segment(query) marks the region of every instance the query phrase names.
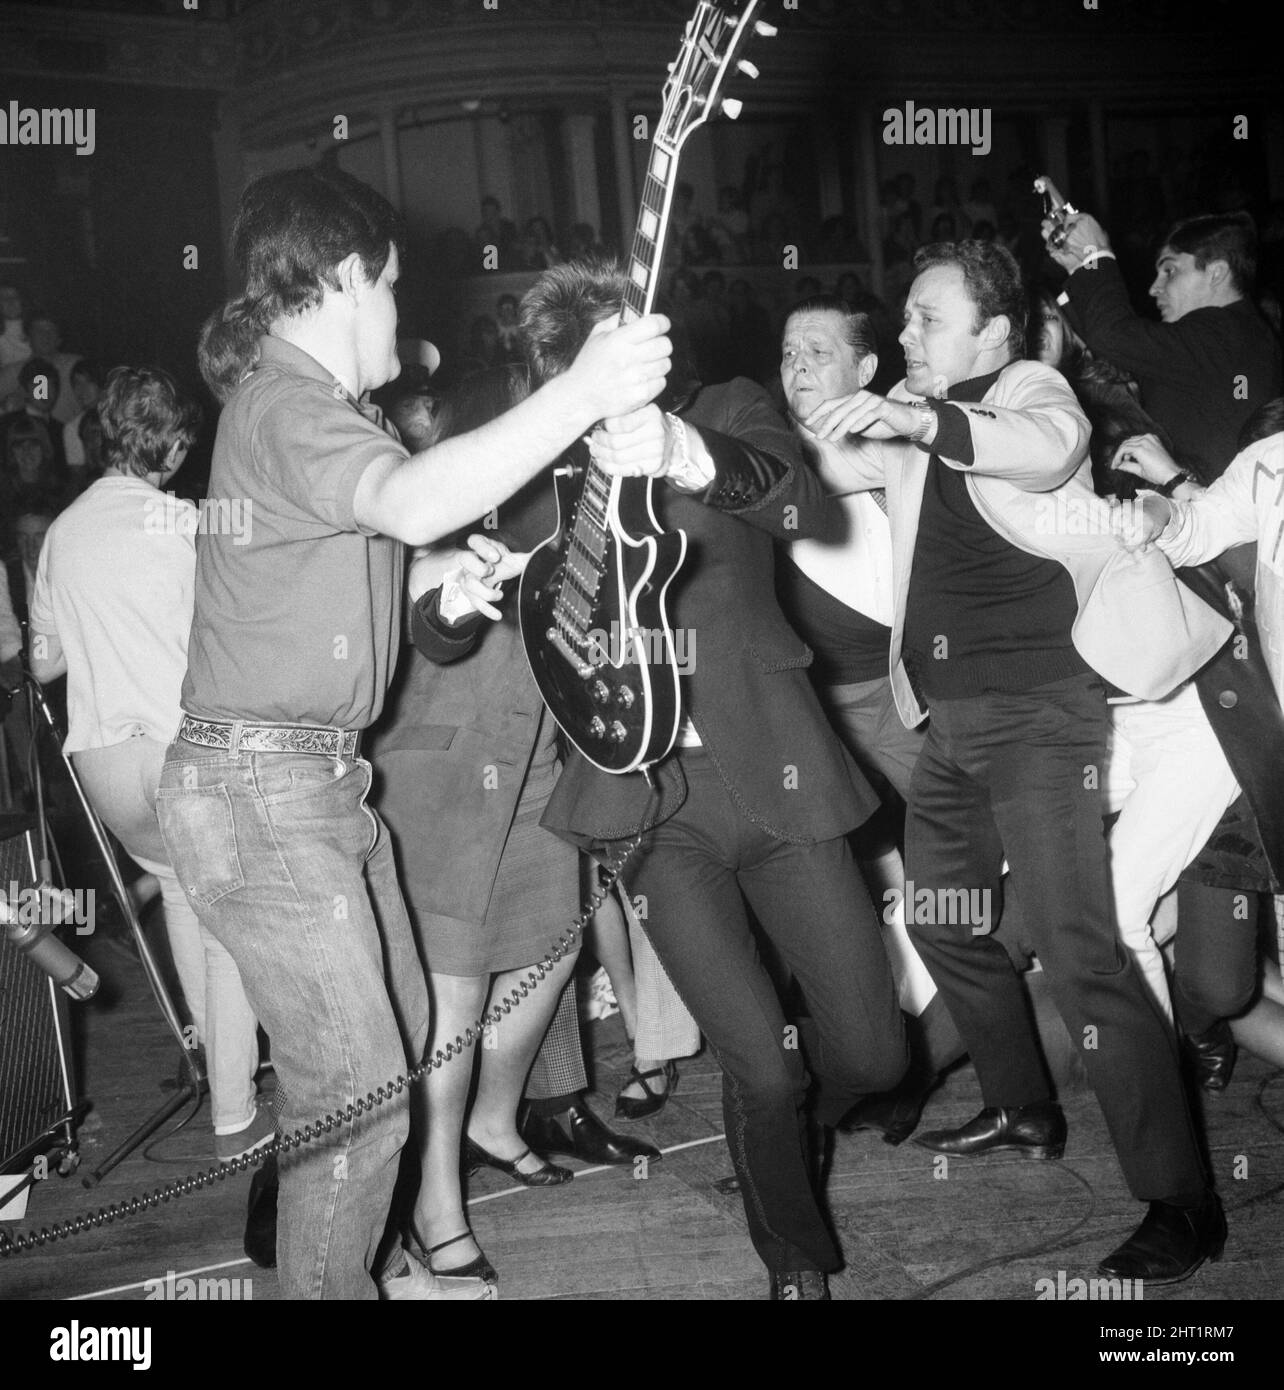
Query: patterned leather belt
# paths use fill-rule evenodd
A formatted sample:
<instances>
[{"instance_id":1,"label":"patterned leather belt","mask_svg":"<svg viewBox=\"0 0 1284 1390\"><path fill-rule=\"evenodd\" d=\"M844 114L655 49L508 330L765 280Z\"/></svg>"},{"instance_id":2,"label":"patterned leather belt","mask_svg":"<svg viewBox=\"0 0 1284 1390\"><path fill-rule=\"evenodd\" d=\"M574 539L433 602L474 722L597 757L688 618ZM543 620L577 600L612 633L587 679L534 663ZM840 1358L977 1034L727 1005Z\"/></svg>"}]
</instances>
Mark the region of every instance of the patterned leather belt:
<instances>
[{"instance_id":1,"label":"patterned leather belt","mask_svg":"<svg viewBox=\"0 0 1284 1390\"><path fill-rule=\"evenodd\" d=\"M227 750L235 755L238 751L261 752L282 752L312 754L334 758L356 757L359 750L361 731L283 723L225 722L195 719L185 715L178 731L178 737L192 744Z\"/></svg>"}]
</instances>

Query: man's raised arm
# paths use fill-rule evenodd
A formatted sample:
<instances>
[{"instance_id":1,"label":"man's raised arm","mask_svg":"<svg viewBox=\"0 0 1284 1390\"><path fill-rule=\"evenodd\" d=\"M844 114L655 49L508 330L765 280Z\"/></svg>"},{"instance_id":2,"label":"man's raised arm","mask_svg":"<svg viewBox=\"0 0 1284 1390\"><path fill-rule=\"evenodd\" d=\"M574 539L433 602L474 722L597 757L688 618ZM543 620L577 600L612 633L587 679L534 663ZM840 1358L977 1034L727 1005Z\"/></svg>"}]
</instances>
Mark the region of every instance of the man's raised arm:
<instances>
[{"instance_id":1,"label":"man's raised arm","mask_svg":"<svg viewBox=\"0 0 1284 1390\"><path fill-rule=\"evenodd\" d=\"M358 483L352 512L359 527L417 545L428 544L462 528L505 500L601 419L633 412L660 394L670 365L669 321L662 315L650 315L623 326L602 326L591 335L569 369L499 418L470 433L452 438L404 460L391 455L370 465Z\"/></svg>"}]
</instances>

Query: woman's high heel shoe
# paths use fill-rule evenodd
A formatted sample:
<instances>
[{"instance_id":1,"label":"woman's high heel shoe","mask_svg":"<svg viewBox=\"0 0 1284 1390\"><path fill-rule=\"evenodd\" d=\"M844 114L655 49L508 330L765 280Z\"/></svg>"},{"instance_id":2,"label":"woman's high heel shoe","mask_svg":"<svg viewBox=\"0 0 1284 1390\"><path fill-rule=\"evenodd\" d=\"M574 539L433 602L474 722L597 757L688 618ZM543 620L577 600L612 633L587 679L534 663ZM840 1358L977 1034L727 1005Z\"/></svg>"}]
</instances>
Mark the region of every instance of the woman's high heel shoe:
<instances>
[{"instance_id":1,"label":"woman's high heel shoe","mask_svg":"<svg viewBox=\"0 0 1284 1390\"><path fill-rule=\"evenodd\" d=\"M504 1173L520 1184L530 1187L559 1185L572 1180L574 1175L572 1171L543 1160L541 1168L529 1173L520 1171L517 1165L533 1151L527 1148L512 1161L502 1159L488 1152L469 1137L465 1137L465 1160L468 1172L473 1172L483 1166L489 1166Z\"/></svg>"},{"instance_id":2,"label":"woman's high heel shoe","mask_svg":"<svg viewBox=\"0 0 1284 1390\"><path fill-rule=\"evenodd\" d=\"M636 1098L619 1095L616 1102L615 1117L631 1120L642 1119L657 1113L664 1107L677 1085L678 1073L675 1061L664 1061L661 1067L642 1072L635 1065L630 1068L630 1080L637 1083L646 1094L645 1098ZM646 1084L649 1078L665 1077L665 1087L660 1090L654 1090Z\"/></svg>"},{"instance_id":3,"label":"woman's high heel shoe","mask_svg":"<svg viewBox=\"0 0 1284 1390\"><path fill-rule=\"evenodd\" d=\"M471 1232L467 1230L460 1235L425 1249L420 1247L418 1253L422 1262L441 1285L458 1289L465 1285L485 1285L491 1292L480 1295L484 1299L498 1299L498 1275L483 1252L463 1266L441 1269L433 1263L433 1256L443 1250L471 1238Z\"/></svg>"}]
</instances>

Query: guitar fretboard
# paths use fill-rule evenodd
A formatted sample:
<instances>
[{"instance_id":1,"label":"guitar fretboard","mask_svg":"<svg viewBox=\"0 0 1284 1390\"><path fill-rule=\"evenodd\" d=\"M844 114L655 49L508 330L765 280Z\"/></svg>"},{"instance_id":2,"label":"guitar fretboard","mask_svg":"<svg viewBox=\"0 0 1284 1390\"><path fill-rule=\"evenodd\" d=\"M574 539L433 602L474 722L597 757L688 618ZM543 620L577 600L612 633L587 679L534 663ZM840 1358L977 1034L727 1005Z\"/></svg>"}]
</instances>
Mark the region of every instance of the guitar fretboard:
<instances>
[{"instance_id":1,"label":"guitar fretboard","mask_svg":"<svg viewBox=\"0 0 1284 1390\"><path fill-rule=\"evenodd\" d=\"M576 652L586 651L610 538L609 511L614 487L619 483L590 458L568 543L564 577L553 609L561 635ZM650 312L656 298L656 285L675 182L676 152L664 148L658 139L651 151L628 268L626 285L620 309L620 322L629 323Z\"/></svg>"},{"instance_id":2,"label":"guitar fretboard","mask_svg":"<svg viewBox=\"0 0 1284 1390\"><path fill-rule=\"evenodd\" d=\"M643 188L640 210L627 272L628 280L621 309L621 320L627 323L651 311L656 297L656 281L675 183L674 176L677 166L676 152L667 150L658 138L652 149Z\"/></svg>"}]
</instances>

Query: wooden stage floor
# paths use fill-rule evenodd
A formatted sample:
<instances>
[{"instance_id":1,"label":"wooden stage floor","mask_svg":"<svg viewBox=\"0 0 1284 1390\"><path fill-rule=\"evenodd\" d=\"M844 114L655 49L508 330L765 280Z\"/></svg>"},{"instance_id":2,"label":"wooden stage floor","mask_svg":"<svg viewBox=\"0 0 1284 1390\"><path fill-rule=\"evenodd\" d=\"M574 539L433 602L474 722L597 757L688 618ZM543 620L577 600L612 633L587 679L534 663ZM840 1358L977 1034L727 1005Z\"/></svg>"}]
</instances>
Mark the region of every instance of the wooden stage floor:
<instances>
[{"instance_id":1,"label":"wooden stage floor","mask_svg":"<svg viewBox=\"0 0 1284 1390\"><path fill-rule=\"evenodd\" d=\"M1133 1228L1142 1213L1124 1186L1093 1096L1082 1086L1063 1094L1071 1135L1062 1163L1033 1163L997 1158L952 1163L942 1177L932 1155L909 1144L892 1149L873 1134L838 1135L827 1193L848 1265L831 1283L835 1300L1034 1300L1039 1279L1092 1277L1097 1260ZM677 1095L655 1120L630 1127L666 1150L643 1177L619 1169L585 1170L571 1184L548 1190L524 1190L490 1170L474 1178L472 1215L476 1234L501 1276L502 1299L761 1300L767 1281L749 1243L739 1198L715 1188L732 1171L721 1134L718 1068L711 1057L684 1061ZM246 1261L240 1244L249 1177L243 1174L193 1196L0 1264L0 1299L144 1299L146 1283L168 1275L236 1280L239 1295L261 1302L278 1298L277 1276ZM1225 1259L1176 1289L1146 1289L1146 1302L1277 1299L1284 1284L1284 1075L1243 1054L1228 1093L1205 1105L1209 1150L1231 1224ZM88 953L106 979L102 999L77 1008L83 1091L95 1105L82 1131L83 1176L164 1098L160 1083L177 1072L177 1054L132 953L119 939L99 933ZM211 1135L207 1101L192 1124L155 1147L153 1161L137 1151L91 1193L76 1176L37 1184L25 1220L2 1226L9 1233L41 1226L157 1186L210 1163ZM628 1059L619 1016L590 1025L597 1111L607 1117ZM940 1126L969 1119L981 1105L974 1072L966 1065L951 1075L929 1104L927 1123Z\"/></svg>"}]
</instances>

